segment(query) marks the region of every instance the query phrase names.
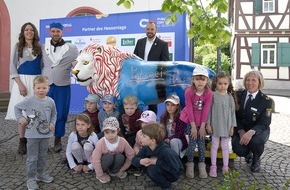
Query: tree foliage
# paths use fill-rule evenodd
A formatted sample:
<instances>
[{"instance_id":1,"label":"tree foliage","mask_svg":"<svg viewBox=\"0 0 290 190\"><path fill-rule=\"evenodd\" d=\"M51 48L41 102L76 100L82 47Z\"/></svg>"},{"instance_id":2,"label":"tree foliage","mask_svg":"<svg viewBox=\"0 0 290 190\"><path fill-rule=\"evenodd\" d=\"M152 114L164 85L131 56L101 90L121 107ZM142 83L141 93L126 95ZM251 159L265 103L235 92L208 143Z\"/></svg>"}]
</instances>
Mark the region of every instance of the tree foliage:
<instances>
[{"instance_id":1,"label":"tree foliage","mask_svg":"<svg viewBox=\"0 0 290 190\"><path fill-rule=\"evenodd\" d=\"M189 38L194 40L196 45L201 45L206 43L210 43L218 46L222 46L228 43L230 39L231 35L229 29L229 25L226 18L217 16L217 12L218 13L222 14L227 12L228 8L228 0L164 0L163 5L162 3L161 11L167 13L172 13L166 20L167 23L173 22L177 22L177 14L181 14L186 13L192 24L190 28L187 32ZM134 4L134 0L118 0L117 5L122 5L126 8L130 9L133 4Z\"/></svg>"},{"instance_id":2,"label":"tree foliage","mask_svg":"<svg viewBox=\"0 0 290 190\"><path fill-rule=\"evenodd\" d=\"M212 69L215 71L217 71L217 47L212 44L203 44L205 45L195 47L194 49L194 53L195 57L194 62L199 63ZM221 53L221 68L222 70L227 72L230 73L230 59L225 53Z\"/></svg>"}]
</instances>

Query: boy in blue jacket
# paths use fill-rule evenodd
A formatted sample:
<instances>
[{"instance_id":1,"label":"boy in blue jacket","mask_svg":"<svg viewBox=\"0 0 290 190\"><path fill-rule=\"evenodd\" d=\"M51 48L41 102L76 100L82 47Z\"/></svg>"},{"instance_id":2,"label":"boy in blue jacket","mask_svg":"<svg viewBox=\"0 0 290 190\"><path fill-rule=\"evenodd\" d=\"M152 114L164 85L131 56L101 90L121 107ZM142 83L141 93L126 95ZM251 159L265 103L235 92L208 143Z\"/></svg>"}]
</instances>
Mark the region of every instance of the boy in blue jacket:
<instances>
[{"instance_id":1,"label":"boy in blue jacket","mask_svg":"<svg viewBox=\"0 0 290 190\"><path fill-rule=\"evenodd\" d=\"M164 141L166 135L166 131L164 126L158 123L151 123L146 125L142 129L142 137L141 135L142 148L137 155L133 158L132 163L135 167L141 167L142 169L148 176L152 181L148 182L147 186L153 187L156 186L160 186L163 190L172 189L171 183L177 181L179 177L183 173L184 169L179 157Z\"/></svg>"}]
</instances>

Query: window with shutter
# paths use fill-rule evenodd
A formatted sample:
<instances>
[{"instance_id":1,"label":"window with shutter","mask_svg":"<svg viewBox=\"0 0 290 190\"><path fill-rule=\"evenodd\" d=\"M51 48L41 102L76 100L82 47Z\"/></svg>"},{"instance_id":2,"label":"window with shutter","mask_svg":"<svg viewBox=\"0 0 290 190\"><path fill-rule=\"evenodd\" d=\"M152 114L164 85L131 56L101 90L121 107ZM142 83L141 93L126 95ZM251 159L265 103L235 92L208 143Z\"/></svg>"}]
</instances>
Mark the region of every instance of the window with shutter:
<instances>
[{"instance_id":1,"label":"window with shutter","mask_svg":"<svg viewBox=\"0 0 290 190\"><path fill-rule=\"evenodd\" d=\"M252 50L251 65L254 66L259 66L260 64L260 44L258 43L253 43L252 46Z\"/></svg>"},{"instance_id":2,"label":"window with shutter","mask_svg":"<svg viewBox=\"0 0 290 190\"><path fill-rule=\"evenodd\" d=\"M278 66L283 67L289 67L290 65L290 43L278 43L278 50L277 54L278 58Z\"/></svg>"}]
</instances>

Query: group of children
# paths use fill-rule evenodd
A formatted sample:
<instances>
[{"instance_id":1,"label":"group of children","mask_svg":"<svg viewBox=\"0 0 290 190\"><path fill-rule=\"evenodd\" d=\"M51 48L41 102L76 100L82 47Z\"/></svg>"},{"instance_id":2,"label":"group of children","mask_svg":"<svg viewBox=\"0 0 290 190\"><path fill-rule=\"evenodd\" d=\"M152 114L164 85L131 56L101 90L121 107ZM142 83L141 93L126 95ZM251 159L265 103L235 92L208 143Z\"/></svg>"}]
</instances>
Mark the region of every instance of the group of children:
<instances>
[{"instance_id":1,"label":"group of children","mask_svg":"<svg viewBox=\"0 0 290 190\"><path fill-rule=\"evenodd\" d=\"M163 189L171 189L171 183L177 181L179 176L183 174L184 168L181 161L187 150L186 177L194 178L194 165L193 158L196 147L198 147L199 165L199 178L207 178L205 159L205 139L206 131L212 135L211 158L211 165L209 175L213 177L217 177L216 157L220 139L223 157L223 172L228 172L228 160L229 150L228 145L230 137L233 133L233 129L236 125L235 114L235 101L231 94L232 88L230 76L219 72L212 81L212 90L209 86L209 79L207 70L202 67L196 67L193 72L192 85L185 91L185 106L181 111L180 100L177 95L171 95L165 100L166 110L161 116L160 122L157 122L156 114L150 110L145 111L139 110L137 97L130 95L126 96L123 101L124 114L120 114L116 108L116 98L109 94L100 99L97 95L89 94L85 100L85 106L86 110L75 117L75 129L69 136L66 151L66 156L69 166L74 173L95 171L96 177L101 183L107 183L111 181L111 177L125 178L127 174L126 170L133 164L134 175L139 176L145 173L152 180L147 183L148 187L159 186ZM47 78L40 76L34 80L34 88L35 96L15 106L15 110L18 121L27 123L26 134L31 130L42 135L41 130L46 131L45 141L36 141L27 134L28 144L34 143L32 147L27 147L28 152L27 173L28 179L27 183L34 183L37 187L36 180L50 182L54 179L43 172L48 146L48 140L51 136L56 116L55 105L46 94L49 88ZM36 156L29 153L33 149L39 152ZM36 105L40 107L30 109L29 105ZM22 114L22 110L26 111L27 118ZM100 109L99 101L103 101ZM47 129L42 130L44 124ZM29 101L38 101L34 104Z\"/></svg>"}]
</instances>

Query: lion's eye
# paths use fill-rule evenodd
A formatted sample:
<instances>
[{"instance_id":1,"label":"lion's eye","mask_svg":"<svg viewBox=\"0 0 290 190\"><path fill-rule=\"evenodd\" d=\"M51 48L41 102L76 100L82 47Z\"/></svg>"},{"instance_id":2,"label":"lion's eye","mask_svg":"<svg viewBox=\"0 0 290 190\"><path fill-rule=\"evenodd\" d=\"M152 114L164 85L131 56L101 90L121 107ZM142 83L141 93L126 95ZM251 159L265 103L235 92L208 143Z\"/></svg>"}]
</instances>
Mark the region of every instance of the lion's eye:
<instances>
[{"instance_id":1,"label":"lion's eye","mask_svg":"<svg viewBox=\"0 0 290 190\"><path fill-rule=\"evenodd\" d=\"M85 65L89 64L89 61L83 61L83 65Z\"/></svg>"}]
</instances>

